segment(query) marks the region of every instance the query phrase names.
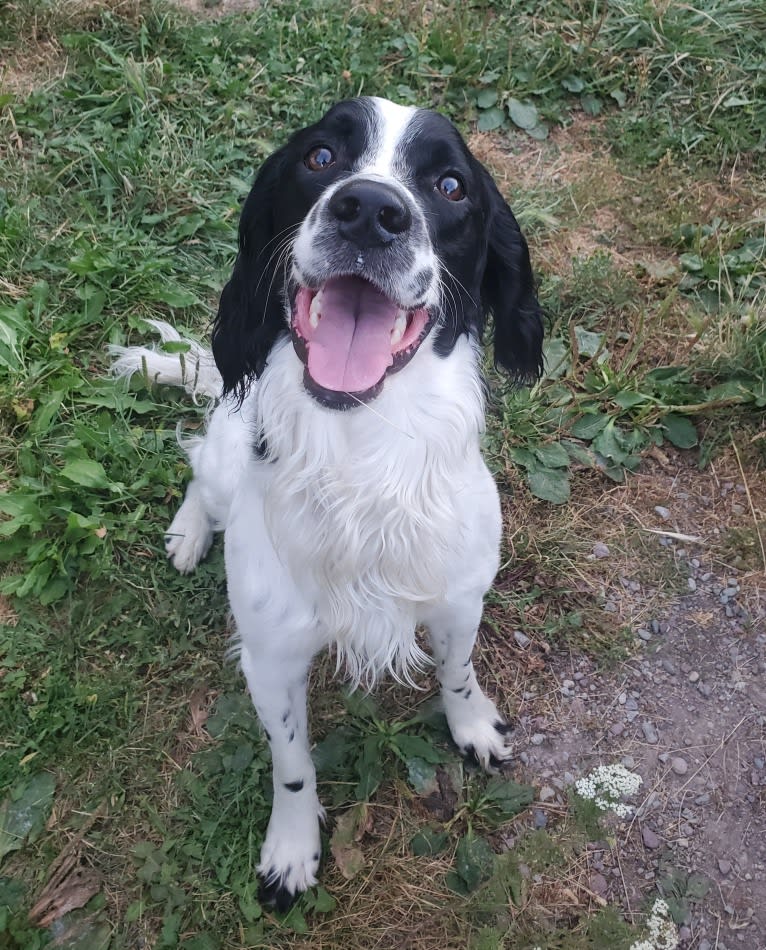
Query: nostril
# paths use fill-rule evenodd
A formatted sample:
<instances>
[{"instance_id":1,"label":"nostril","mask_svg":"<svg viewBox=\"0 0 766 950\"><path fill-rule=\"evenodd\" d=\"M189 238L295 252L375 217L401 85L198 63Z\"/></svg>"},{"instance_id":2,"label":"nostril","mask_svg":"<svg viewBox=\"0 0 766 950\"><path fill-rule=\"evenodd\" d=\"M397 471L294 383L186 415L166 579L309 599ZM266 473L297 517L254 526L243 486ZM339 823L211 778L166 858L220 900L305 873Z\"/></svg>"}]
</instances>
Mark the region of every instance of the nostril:
<instances>
[{"instance_id":1,"label":"nostril","mask_svg":"<svg viewBox=\"0 0 766 950\"><path fill-rule=\"evenodd\" d=\"M334 217L343 222L350 222L355 220L360 216L361 206L359 199L353 195L338 193L330 200L330 210Z\"/></svg>"},{"instance_id":2,"label":"nostril","mask_svg":"<svg viewBox=\"0 0 766 950\"><path fill-rule=\"evenodd\" d=\"M411 215L408 209L403 205L395 205L391 204L382 207L379 211L377 217L378 222L382 229L390 234L400 234L409 229L411 222Z\"/></svg>"}]
</instances>

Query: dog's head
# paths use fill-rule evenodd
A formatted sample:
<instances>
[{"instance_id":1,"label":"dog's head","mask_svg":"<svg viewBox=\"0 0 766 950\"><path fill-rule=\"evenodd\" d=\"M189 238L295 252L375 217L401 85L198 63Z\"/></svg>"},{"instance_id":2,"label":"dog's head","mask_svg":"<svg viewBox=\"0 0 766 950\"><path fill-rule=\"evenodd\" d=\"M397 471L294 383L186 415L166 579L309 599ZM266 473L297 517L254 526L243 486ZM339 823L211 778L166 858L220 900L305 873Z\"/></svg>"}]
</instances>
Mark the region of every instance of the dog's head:
<instances>
[{"instance_id":1,"label":"dog's head","mask_svg":"<svg viewBox=\"0 0 766 950\"><path fill-rule=\"evenodd\" d=\"M462 334L481 337L488 312L494 316L494 354L496 363L521 381L537 378L542 366L542 326L526 242L513 215L485 168L473 157L454 126L441 115L375 98L362 98L338 103L316 124L298 132L262 166L240 216L239 251L231 280L224 289L213 333L213 351L227 392L243 396L251 380L264 370L271 348L279 337L290 332L295 351L304 364L304 386L316 399L330 408L349 408L380 393L389 375L406 366L423 345L446 357Z\"/></svg>"}]
</instances>

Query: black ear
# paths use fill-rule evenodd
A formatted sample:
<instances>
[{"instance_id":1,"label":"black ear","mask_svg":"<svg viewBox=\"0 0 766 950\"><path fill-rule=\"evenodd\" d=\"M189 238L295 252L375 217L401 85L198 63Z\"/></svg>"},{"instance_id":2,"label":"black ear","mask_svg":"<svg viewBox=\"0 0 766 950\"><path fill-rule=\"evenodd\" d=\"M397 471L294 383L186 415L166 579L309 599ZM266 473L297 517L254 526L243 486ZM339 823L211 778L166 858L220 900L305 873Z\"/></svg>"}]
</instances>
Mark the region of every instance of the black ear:
<instances>
[{"instance_id":1,"label":"black ear","mask_svg":"<svg viewBox=\"0 0 766 950\"><path fill-rule=\"evenodd\" d=\"M519 382L532 382L539 378L543 369L543 355L542 351L543 329L541 309L536 297L534 279L530 263L527 243L510 208L501 195L488 173L486 177L490 208L488 254L481 290L482 302L485 312L492 312L494 319L494 362Z\"/></svg>"},{"instance_id":2,"label":"black ear","mask_svg":"<svg viewBox=\"0 0 766 950\"><path fill-rule=\"evenodd\" d=\"M261 168L243 207L239 225L239 250L231 277L222 293L212 335L212 345L215 361L223 379L223 394L235 393L240 400L246 395L251 381L263 372L269 354L278 337L288 331L284 314L285 269L281 242L292 237L292 233L276 234L274 203L285 159L285 149L269 157Z\"/></svg>"}]
</instances>

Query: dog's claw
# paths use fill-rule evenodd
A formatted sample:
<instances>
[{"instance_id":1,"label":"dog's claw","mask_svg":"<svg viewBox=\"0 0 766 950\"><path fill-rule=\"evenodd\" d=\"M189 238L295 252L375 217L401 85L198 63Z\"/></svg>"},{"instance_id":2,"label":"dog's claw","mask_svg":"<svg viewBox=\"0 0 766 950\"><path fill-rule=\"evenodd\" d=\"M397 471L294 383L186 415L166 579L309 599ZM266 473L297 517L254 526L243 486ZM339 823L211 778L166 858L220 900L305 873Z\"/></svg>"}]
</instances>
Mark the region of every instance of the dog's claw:
<instances>
[{"instance_id":1,"label":"dog's claw","mask_svg":"<svg viewBox=\"0 0 766 950\"><path fill-rule=\"evenodd\" d=\"M298 891L293 892L288 889L284 884L280 883L282 877L277 877L272 882L261 881L258 892L258 900L263 906L272 908L281 913L287 912L295 903L300 896L302 892Z\"/></svg>"}]
</instances>

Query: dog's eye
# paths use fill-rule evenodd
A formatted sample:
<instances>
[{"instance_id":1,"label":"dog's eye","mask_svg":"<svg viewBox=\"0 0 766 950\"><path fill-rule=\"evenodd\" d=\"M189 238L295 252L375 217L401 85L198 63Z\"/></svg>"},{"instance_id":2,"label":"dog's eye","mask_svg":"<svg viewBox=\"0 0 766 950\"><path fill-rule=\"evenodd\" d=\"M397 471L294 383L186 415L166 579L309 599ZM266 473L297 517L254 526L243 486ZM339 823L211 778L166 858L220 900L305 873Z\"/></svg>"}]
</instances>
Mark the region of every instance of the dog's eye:
<instances>
[{"instance_id":1,"label":"dog's eye","mask_svg":"<svg viewBox=\"0 0 766 950\"><path fill-rule=\"evenodd\" d=\"M457 176L449 174L442 177L437 183L436 187L440 194L451 201L461 201L465 196L465 189L463 183Z\"/></svg>"},{"instance_id":2,"label":"dog's eye","mask_svg":"<svg viewBox=\"0 0 766 950\"><path fill-rule=\"evenodd\" d=\"M335 163L335 156L331 149L325 146L319 146L312 149L304 158L304 163L307 168L312 171L322 171L331 166Z\"/></svg>"}]
</instances>

